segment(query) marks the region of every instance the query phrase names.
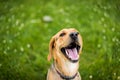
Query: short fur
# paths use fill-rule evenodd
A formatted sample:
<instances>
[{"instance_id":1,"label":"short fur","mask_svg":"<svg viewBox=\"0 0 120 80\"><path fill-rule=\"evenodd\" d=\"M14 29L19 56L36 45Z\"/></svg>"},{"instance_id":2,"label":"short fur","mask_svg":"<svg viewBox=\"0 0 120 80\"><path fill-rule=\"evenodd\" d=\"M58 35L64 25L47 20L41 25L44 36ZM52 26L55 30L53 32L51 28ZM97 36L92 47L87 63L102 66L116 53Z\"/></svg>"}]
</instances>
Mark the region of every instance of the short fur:
<instances>
[{"instance_id":1,"label":"short fur","mask_svg":"<svg viewBox=\"0 0 120 80\"><path fill-rule=\"evenodd\" d=\"M81 79L80 75L78 71L79 65L79 61L74 63L69 60L65 57L61 51L61 48L64 47L68 46L71 42L71 38L70 38L69 34L73 32L78 32L76 29L72 28L68 29L64 29L60 31L55 35L51 38L49 45L49 48L48 61L50 61L52 57L54 59L54 63L52 64L51 68L49 68L47 76L47 80L63 80L57 72L58 71L62 74L66 76L72 76L76 74L77 72L77 76L72 80L81 80ZM81 52L83 44L82 42L82 38L80 34L78 36L78 43L80 46L79 55L78 53L78 57ZM63 34L63 35L61 38L60 35L61 35Z\"/></svg>"}]
</instances>

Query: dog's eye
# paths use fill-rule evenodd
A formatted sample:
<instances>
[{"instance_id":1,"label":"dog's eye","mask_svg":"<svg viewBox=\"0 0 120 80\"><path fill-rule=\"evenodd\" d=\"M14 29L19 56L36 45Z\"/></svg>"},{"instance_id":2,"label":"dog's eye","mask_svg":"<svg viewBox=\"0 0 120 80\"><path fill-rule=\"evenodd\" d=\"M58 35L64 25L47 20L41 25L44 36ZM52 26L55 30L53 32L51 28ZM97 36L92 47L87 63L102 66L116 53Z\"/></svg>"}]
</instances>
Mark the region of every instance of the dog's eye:
<instances>
[{"instance_id":1,"label":"dog's eye","mask_svg":"<svg viewBox=\"0 0 120 80\"><path fill-rule=\"evenodd\" d=\"M62 33L61 32L60 37L62 37L66 34L64 33Z\"/></svg>"},{"instance_id":2,"label":"dog's eye","mask_svg":"<svg viewBox=\"0 0 120 80\"><path fill-rule=\"evenodd\" d=\"M79 35L79 33L78 31L76 35Z\"/></svg>"}]
</instances>

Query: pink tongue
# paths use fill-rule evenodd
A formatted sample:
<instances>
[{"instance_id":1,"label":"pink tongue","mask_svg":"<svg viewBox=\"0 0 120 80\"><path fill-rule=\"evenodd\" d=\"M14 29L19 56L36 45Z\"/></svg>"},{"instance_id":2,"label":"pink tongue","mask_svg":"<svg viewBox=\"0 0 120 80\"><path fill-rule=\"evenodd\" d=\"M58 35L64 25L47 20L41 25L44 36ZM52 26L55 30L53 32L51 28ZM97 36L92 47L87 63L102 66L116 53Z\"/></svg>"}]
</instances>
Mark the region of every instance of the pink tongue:
<instances>
[{"instance_id":1,"label":"pink tongue","mask_svg":"<svg viewBox=\"0 0 120 80\"><path fill-rule=\"evenodd\" d=\"M77 60L78 58L78 56L77 49L75 48L71 49L65 49L66 53L70 59L71 58L73 60Z\"/></svg>"}]
</instances>

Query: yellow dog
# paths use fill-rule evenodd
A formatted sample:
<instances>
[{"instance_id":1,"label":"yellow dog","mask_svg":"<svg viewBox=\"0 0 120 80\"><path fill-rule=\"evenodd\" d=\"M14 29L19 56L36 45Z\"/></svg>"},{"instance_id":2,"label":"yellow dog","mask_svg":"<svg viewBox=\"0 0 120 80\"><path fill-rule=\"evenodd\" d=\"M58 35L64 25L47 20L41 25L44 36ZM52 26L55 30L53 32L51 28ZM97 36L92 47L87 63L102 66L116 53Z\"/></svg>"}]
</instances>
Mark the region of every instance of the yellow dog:
<instances>
[{"instance_id":1,"label":"yellow dog","mask_svg":"<svg viewBox=\"0 0 120 80\"><path fill-rule=\"evenodd\" d=\"M54 35L50 41L49 46L49 50L48 61L50 61L50 60L53 56L54 62L51 66L51 68L49 68L47 76L47 80L81 80L81 79L80 75L78 71L79 65L79 54L81 53L82 47L82 38L77 30L73 28L68 28L70 29L64 29L60 31L55 35Z\"/></svg>"}]
</instances>

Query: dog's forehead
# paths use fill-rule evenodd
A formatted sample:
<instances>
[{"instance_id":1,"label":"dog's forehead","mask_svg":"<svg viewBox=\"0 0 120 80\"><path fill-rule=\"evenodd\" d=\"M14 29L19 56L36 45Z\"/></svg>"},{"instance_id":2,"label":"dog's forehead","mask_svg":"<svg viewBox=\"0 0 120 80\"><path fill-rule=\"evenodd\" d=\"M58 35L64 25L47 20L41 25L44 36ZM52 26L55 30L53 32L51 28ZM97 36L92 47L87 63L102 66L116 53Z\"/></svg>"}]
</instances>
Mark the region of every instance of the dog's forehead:
<instances>
[{"instance_id":1,"label":"dog's forehead","mask_svg":"<svg viewBox=\"0 0 120 80\"><path fill-rule=\"evenodd\" d=\"M60 33L64 32L65 33L73 32L77 31L77 30L73 28L68 28L70 29L63 29L60 31L58 32Z\"/></svg>"},{"instance_id":2,"label":"dog's forehead","mask_svg":"<svg viewBox=\"0 0 120 80\"><path fill-rule=\"evenodd\" d=\"M58 32L55 36L56 37L60 37L58 36L62 33L67 33L65 34L69 33L68 34L72 32L77 32L77 30L73 28L69 28L67 29L63 29Z\"/></svg>"}]
</instances>

